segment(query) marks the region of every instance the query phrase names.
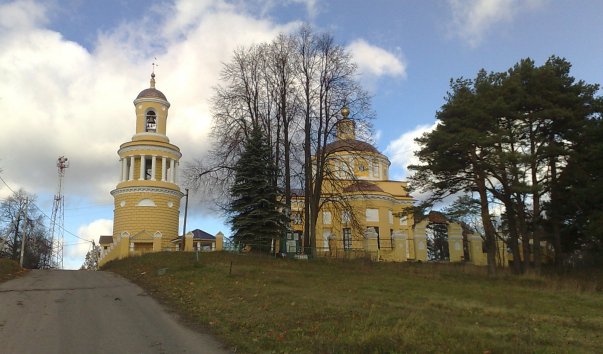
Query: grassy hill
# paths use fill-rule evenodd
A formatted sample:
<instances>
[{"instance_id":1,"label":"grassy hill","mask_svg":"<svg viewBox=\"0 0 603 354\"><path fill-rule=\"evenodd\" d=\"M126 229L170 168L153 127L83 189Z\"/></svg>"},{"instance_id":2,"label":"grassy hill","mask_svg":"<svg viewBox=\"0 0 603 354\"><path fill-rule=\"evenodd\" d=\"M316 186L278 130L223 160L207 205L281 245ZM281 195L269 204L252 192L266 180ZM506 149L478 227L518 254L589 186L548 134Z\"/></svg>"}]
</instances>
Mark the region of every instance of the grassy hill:
<instances>
[{"instance_id":1,"label":"grassy hill","mask_svg":"<svg viewBox=\"0 0 603 354\"><path fill-rule=\"evenodd\" d=\"M19 275L22 270L18 262L8 259L0 258L0 283L11 279Z\"/></svg>"},{"instance_id":2,"label":"grassy hill","mask_svg":"<svg viewBox=\"0 0 603 354\"><path fill-rule=\"evenodd\" d=\"M326 259L303 261L276 259L264 256L217 253L201 253L198 263L193 253L156 253L109 263L105 269L122 275L136 282L169 307L180 313L192 324L207 329L240 353L404 353L408 352L455 353L603 353L603 280L600 274L589 274L584 280L571 277L501 276L493 279L486 276L485 269L466 265L434 264L387 264L362 261L334 261Z\"/></svg>"}]
</instances>

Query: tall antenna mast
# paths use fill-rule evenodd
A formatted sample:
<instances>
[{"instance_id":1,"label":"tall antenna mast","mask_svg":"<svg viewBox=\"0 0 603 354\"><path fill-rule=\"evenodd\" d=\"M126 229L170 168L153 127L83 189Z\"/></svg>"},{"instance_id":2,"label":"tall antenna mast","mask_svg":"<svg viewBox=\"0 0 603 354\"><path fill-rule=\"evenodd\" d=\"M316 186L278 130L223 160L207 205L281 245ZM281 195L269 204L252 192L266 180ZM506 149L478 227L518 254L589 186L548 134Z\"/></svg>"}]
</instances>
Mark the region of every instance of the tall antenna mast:
<instances>
[{"instance_id":1,"label":"tall antenna mast","mask_svg":"<svg viewBox=\"0 0 603 354\"><path fill-rule=\"evenodd\" d=\"M50 232L51 236L51 242L52 254L49 266L52 268L56 268L63 269L63 256L64 234L64 197L62 193L63 181L65 173L65 169L69 167L68 158L62 156L58 158L57 164L59 181L58 187L58 191L54 198L54 202L51 217L51 228Z\"/></svg>"}]
</instances>

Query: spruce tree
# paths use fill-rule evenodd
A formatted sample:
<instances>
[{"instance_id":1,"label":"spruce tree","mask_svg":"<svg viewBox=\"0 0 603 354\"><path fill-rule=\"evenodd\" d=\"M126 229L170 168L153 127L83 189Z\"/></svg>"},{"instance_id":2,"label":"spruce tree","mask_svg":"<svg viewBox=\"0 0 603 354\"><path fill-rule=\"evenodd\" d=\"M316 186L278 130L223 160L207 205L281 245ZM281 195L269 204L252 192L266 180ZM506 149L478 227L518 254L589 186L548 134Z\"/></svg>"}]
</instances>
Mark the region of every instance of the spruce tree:
<instances>
[{"instance_id":1,"label":"spruce tree","mask_svg":"<svg viewBox=\"0 0 603 354\"><path fill-rule=\"evenodd\" d=\"M254 249L262 251L270 251L271 240L281 238L285 230L285 225L286 218L281 212L283 206L279 199L279 193L273 182L276 173L270 147L260 128L256 125L246 140L244 150L235 166L235 181L230 190L231 197L229 222L232 228L234 241L240 245L249 245Z\"/></svg>"}]
</instances>

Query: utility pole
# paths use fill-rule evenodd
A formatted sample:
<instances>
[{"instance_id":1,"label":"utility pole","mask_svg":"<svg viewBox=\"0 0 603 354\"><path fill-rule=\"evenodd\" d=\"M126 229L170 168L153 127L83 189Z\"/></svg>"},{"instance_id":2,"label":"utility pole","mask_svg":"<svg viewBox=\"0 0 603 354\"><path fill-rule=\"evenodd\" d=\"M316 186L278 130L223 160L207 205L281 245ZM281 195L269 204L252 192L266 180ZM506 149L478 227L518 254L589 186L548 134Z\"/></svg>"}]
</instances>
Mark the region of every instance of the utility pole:
<instances>
[{"instance_id":1,"label":"utility pole","mask_svg":"<svg viewBox=\"0 0 603 354\"><path fill-rule=\"evenodd\" d=\"M186 196L185 203L184 219L183 224L183 233L181 243L181 250L184 251L185 239L186 231L187 215L188 203L189 193L189 189L187 188L184 190L186 191L185 198Z\"/></svg>"},{"instance_id":2,"label":"utility pole","mask_svg":"<svg viewBox=\"0 0 603 354\"><path fill-rule=\"evenodd\" d=\"M28 205L28 197L26 197L24 205L24 211L25 215L24 220L25 225L23 229L23 234L21 242L20 259L20 267L23 267L24 257L25 246L27 235L27 225L28 215L27 211Z\"/></svg>"},{"instance_id":3,"label":"utility pole","mask_svg":"<svg viewBox=\"0 0 603 354\"><path fill-rule=\"evenodd\" d=\"M63 269L63 255L64 233L64 197L62 193L64 174L65 176L65 169L69 167L69 163L68 158L62 156L58 158L57 163L59 181L58 186L58 191L54 198L54 202L52 211L50 228L52 255L50 259L50 264L46 265L51 268L56 268Z\"/></svg>"}]
</instances>

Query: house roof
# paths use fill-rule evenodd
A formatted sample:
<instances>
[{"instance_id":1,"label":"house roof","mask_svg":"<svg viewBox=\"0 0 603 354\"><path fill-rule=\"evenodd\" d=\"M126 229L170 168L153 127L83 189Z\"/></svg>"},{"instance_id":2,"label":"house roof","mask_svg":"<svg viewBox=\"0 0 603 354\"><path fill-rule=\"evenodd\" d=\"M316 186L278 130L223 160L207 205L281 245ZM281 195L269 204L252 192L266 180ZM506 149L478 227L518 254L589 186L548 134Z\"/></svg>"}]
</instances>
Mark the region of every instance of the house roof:
<instances>
[{"instance_id":1,"label":"house roof","mask_svg":"<svg viewBox=\"0 0 603 354\"><path fill-rule=\"evenodd\" d=\"M202 240L213 240L217 239L212 235L204 231L199 229L196 229L192 231L193 235L193 239Z\"/></svg>"},{"instance_id":2,"label":"house roof","mask_svg":"<svg viewBox=\"0 0 603 354\"><path fill-rule=\"evenodd\" d=\"M204 231L199 229L195 229L195 230L190 231L193 235L193 240L210 240L212 241L216 239L216 237ZM182 239L182 236L178 236L177 238L173 240L173 241Z\"/></svg>"},{"instance_id":3,"label":"house roof","mask_svg":"<svg viewBox=\"0 0 603 354\"><path fill-rule=\"evenodd\" d=\"M99 239L99 244L109 244L113 243L113 236L102 235Z\"/></svg>"},{"instance_id":4,"label":"house roof","mask_svg":"<svg viewBox=\"0 0 603 354\"><path fill-rule=\"evenodd\" d=\"M448 218L443 214L439 212L435 211L430 211L429 215L427 216L429 219L429 220L431 223L448 224L449 222Z\"/></svg>"}]
</instances>

